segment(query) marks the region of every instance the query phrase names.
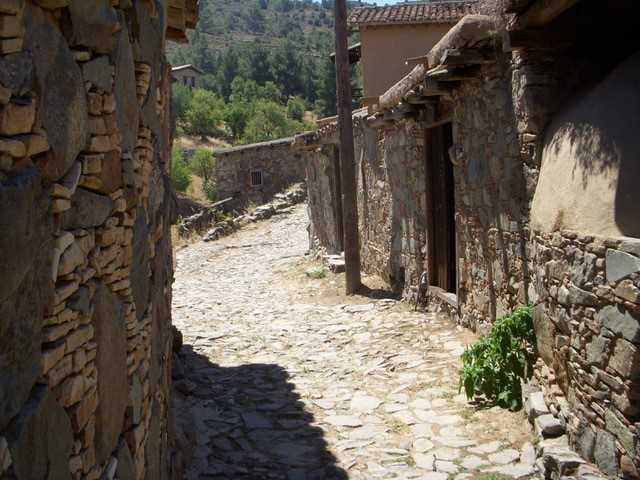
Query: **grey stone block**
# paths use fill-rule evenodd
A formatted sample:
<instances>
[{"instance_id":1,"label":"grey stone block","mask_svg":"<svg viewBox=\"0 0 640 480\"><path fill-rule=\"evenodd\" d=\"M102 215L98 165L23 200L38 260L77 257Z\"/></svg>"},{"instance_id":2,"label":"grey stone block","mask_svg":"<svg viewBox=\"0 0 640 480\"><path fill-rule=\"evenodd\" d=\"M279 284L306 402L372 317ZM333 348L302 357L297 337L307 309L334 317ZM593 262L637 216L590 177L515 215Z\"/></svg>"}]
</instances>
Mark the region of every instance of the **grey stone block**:
<instances>
[{"instance_id":1,"label":"grey stone block","mask_svg":"<svg viewBox=\"0 0 640 480\"><path fill-rule=\"evenodd\" d=\"M626 451L629 456L633 458L636 454L637 444L637 438L630 430L629 426L624 423L612 410L606 410L605 415L606 429L617 437L620 443Z\"/></svg>"},{"instance_id":2,"label":"grey stone block","mask_svg":"<svg viewBox=\"0 0 640 480\"><path fill-rule=\"evenodd\" d=\"M529 421L533 423L535 419L542 415L549 414L549 410L546 404L543 393L541 391L537 391L531 393L525 405L525 410L527 414Z\"/></svg>"},{"instance_id":3,"label":"grey stone block","mask_svg":"<svg viewBox=\"0 0 640 480\"><path fill-rule=\"evenodd\" d=\"M540 416L535 419L534 424L536 432L538 435L544 438L548 438L557 437L563 435L565 431L563 424L555 417L551 414L546 414Z\"/></svg>"},{"instance_id":4,"label":"grey stone block","mask_svg":"<svg viewBox=\"0 0 640 480\"><path fill-rule=\"evenodd\" d=\"M71 209L64 213L64 218L63 223L66 230L90 228L99 226L103 224L109 216L113 208L113 202L109 197L91 192L82 188L78 188L72 199Z\"/></svg>"},{"instance_id":5,"label":"grey stone block","mask_svg":"<svg viewBox=\"0 0 640 480\"><path fill-rule=\"evenodd\" d=\"M618 250L608 249L606 255L606 279L610 282L616 282L632 274L640 271L640 258Z\"/></svg>"},{"instance_id":6,"label":"grey stone block","mask_svg":"<svg viewBox=\"0 0 640 480\"><path fill-rule=\"evenodd\" d=\"M70 480L69 461L73 443L73 435L70 421L65 411L55 400L45 385L38 385L33 391L31 396L19 414L10 425L6 435L13 462L13 468L17 478L21 480L47 480L51 479L62 480Z\"/></svg>"},{"instance_id":7,"label":"grey stone block","mask_svg":"<svg viewBox=\"0 0 640 480\"><path fill-rule=\"evenodd\" d=\"M628 239L621 242L618 248L620 250L634 255L640 258L640 240Z\"/></svg>"},{"instance_id":8,"label":"grey stone block","mask_svg":"<svg viewBox=\"0 0 640 480\"><path fill-rule=\"evenodd\" d=\"M97 52L102 53L110 53L113 47L113 34L118 24L118 18L115 11L108 0L97 0L89 2L85 0L72 0L69 6L69 10L72 26L72 44L88 47Z\"/></svg>"},{"instance_id":9,"label":"grey stone block","mask_svg":"<svg viewBox=\"0 0 640 480\"><path fill-rule=\"evenodd\" d=\"M116 55L114 60L115 66L115 77L114 92L116 103L119 107L116 112L116 116L119 130L122 135L122 140L121 145L123 153L132 153L136 145L139 117L139 109L136 90L136 82L134 61L131 43L129 41L129 34L126 21L124 19L120 22L123 28L117 35Z\"/></svg>"},{"instance_id":10,"label":"grey stone block","mask_svg":"<svg viewBox=\"0 0 640 480\"><path fill-rule=\"evenodd\" d=\"M93 85L104 92L111 93L113 86L113 76L114 70L112 66L110 65L108 56L103 55L83 64L82 69L83 76L85 81L89 81Z\"/></svg>"},{"instance_id":11,"label":"grey stone block","mask_svg":"<svg viewBox=\"0 0 640 480\"><path fill-rule=\"evenodd\" d=\"M623 307L620 305L610 305L601 309L596 315L596 319L601 322L603 326L620 336L631 342L636 343L640 343L640 319L635 317Z\"/></svg>"},{"instance_id":12,"label":"grey stone block","mask_svg":"<svg viewBox=\"0 0 640 480\"><path fill-rule=\"evenodd\" d=\"M86 145L89 133L86 94L80 68L76 62L58 26L36 8L28 6L29 12L25 14L26 31L25 48L32 52L36 80L40 91L38 112L43 126L47 132L47 138L50 145L52 154L46 163L45 175L52 180L58 180L67 172Z\"/></svg>"},{"instance_id":13,"label":"grey stone block","mask_svg":"<svg viewBox=\"0 0 640 480\"><path fill-rule=\"evenodd\" d=\"M615 437L609 433L601 430L597 432L596 439L596 443L594 453L595 464L607 475L613 476L617 473L618 463L617 454L615 444Z\"/></svg>"},{"instance_id":14,"label":"grey stone block","mask_svg":"<svg viewBox=\"0 0 640 480\"><path fill-rule=\"evenodd\" d=\"M123 424L128 400L127 361L127 335L123 307L118 297L102 284L98 284L94 296L94 317L95 337L97 345L96 365L98 373L98 391L100 399L96 416L96 459L99 464L105 462L116 448Z\"/></svg>"},{"instance_id":15,"label":"grey stone block","mask_svg":"<svg viewBox=\"0 0 640 480\"><path fill-rule=\"evenodd\" d=\"M596 437L595 433L589 426L583 425L578 430L576 434L576 448L579 453L585 458L589 461L592 461L595 447L595 443Z\"/></svg>"}]
</instances>

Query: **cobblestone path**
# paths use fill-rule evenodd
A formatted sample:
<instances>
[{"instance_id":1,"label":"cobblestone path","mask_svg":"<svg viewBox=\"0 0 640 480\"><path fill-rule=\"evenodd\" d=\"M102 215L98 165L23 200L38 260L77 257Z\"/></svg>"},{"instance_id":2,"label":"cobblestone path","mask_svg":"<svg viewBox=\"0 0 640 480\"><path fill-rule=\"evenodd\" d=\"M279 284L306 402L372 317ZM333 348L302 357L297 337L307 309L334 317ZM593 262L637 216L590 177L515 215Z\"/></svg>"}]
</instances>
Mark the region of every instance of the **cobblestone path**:
<instances>
[{"instance_id":1,"label":"cobblestone path","mask_svg":"<svg viewBox=\"0 0 640 480\"><path fill-rule=\"evenodd\" d=\"M178 252L174 302L174 323L184 333L184 346L174 373L178 418L187 428L193 456L187 479L272 479L295 480L364 479L438 479L496 478L497 473L517 478L532 475L535 457L525 416L497 409L473 409L457 391L458 358L471 334L434 315L414 312L406 305L389 299L349 298L325 294L341 290L342 275L330 275L323 279L307 278L303 273L312 263L304 257L307 245L305 206L301 206L214 243L198 243Z\"/></svg>"}]
</instances>

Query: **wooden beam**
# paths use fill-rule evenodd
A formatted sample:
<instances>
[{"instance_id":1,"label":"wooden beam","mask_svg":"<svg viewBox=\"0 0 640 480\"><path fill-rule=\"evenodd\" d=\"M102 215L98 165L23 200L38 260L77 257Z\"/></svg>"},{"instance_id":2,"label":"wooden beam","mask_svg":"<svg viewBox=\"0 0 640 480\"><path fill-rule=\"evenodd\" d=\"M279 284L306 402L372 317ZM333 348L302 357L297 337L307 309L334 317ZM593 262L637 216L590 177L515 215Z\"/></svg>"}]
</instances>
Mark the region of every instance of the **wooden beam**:
<instances>
[{"instance_id":1,"label":"wooden beam","mask_svg":"<svg viewBox=\"0 0 640 480\"><path fill-rule=\"evenodd\" d=\"M445 67L441 66L430 70L427 72L426 76L439 82L462 81L477 77L478 67Z\"/></svg>"},{"instance_id":2,"label":"wooden beam","mask_svg":"<svg viewBox=\"0 0 640 480\"><path fill-rule=\"evenodd\" d=\"M449 66L478 65L489 63L496 60L486 57L480 50L464 49L447 49L444 54L441 61L441 65Z\"/></svg>"},{"instance_id":3,"label":"wooden beam","mask_svg":"<svg viewBox=\"0 0 640 480\"><path fill-rule=\"evenodd\" d=\"M413 57L407 58L405 62L406 65L415 66L415 65L424 64L426 63L428 59L427 55L422 55L424 56Z\"/></svg>"},{"instance_id":4,"label":"wooden beam","mask_svg":"<svg viewBox=\"0 0 640 480\"><path fill-rule=\"evenodd\" d=\"M334 5L335 23L336 72L339 138L340 136L339 154L341 173L343 216L343 228L346 280L346 295L352 295L358 292L361 287L360 256L360 247L357 202L357 187L355 161L352 114L351 78L348 44L347 11L346 0L336 0Z\"/></svg>"},{"instance_id":5,"label":"wooden beam","mask_svg":"<svg viewBox=\"0 0 640 480\"><path fill-rule=\"evenodd\" d=\"M432 48L428 54L428 63L431 68L441 65L443 57L448 50L468 48L472 46L476 46L481 42L491 40L495 35L496 26L494 17L484 15L467 15L461 20Z\"/></svg>"},{"instance_id":6,"label":"wooden beam","mask_svg":"<svg viewBox=\"0 0 640 480\"><path fill-rule=\"evenodd\" d=\"M541 27L547 25L567 10L576 4L581 0L538 0L517 18L517 24L522 28Z\"/></svg>"}]
</instances>

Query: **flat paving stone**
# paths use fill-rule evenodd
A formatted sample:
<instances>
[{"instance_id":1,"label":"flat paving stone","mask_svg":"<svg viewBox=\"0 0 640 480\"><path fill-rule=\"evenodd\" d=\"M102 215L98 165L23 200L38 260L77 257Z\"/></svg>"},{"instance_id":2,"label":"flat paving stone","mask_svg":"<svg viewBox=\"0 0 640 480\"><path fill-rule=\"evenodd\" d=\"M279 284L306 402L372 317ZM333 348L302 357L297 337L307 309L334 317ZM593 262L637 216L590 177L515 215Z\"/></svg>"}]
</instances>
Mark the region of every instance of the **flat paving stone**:
<instances>
[{"instance_id":1,"label":"flat paving stone","mask_svg":"<svg viewBox=\"0 0 640 480\"><path fill-rule=\"evenodd\" d=\"M439 480L474 478L480 469L516 477L534 475L533 466L515 462L534 438L523 416L500 409L474 410L472 414L457 387L460 352L475 337L437 314L416 312L407 304L395 300L343 295L344 274L329 273L322 279L309 278L304 272L320 264L305 254L308 248L306 208L302 204L269 219L255 223L217 241L193 243L177 251L173 303L173 322L184 336L184 346L175 359L174 403L174 414L181 430L189 440L185 480L355 480L398 479ZM379 278L363 275L366 285L383 286Z\"/></svg>"}]
</instances>

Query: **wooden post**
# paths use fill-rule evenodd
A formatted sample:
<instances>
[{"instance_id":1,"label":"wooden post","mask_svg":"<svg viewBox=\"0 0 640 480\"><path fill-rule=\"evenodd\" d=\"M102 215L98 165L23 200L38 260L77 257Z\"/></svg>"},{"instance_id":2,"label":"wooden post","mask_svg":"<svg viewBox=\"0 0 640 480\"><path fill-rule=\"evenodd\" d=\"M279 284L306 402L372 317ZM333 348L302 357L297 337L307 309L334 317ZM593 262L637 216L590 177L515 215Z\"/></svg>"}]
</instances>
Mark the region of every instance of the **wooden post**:
<instances>
[{"instance_id":1,"label":"wooden post","mask_svg":"<svg viewBox=\"0 0 640 480\"><path fill-rule=\"evenodd\" d=\"M338 125L340 142L339 151L342 183L343 225L346 280L346 294L351 295L357 293L361 286L360 265L360 247L358 226L357 191L352 118L352 100L350 78L350 67L348 51L347 12L346 0L335 0L335 35Z\"/></svg>"}]
</instances>

